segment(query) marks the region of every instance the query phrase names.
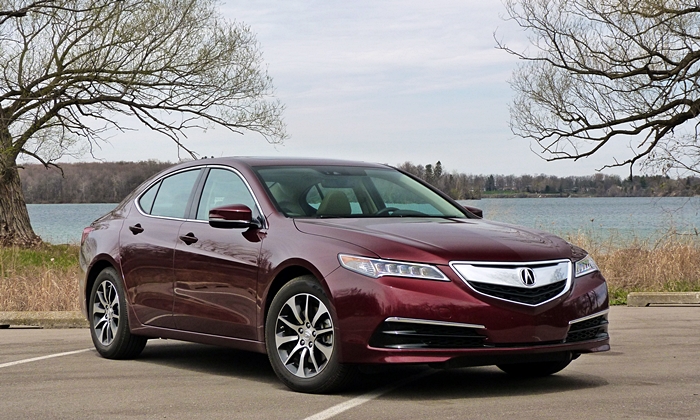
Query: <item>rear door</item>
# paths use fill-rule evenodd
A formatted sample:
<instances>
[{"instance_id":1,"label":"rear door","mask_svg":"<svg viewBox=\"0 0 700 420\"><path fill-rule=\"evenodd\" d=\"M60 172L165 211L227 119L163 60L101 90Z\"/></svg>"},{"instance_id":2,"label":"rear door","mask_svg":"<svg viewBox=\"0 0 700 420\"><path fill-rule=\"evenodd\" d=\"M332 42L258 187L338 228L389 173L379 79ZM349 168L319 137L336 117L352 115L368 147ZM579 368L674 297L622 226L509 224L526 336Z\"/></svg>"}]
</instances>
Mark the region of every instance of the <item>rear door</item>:
<instances>
[{"instance_id":1,"label":"rear door","mask_svg":"<svg viewBox=\"0 0 700 420\"><path fill-rule=\"evenodd\" d=\"M155 183L139 197L120 233L122 269L129 299L139 321L145 325L174 328L174 322L172 318L173 300L173 258L179 229L184 221L196 184L203 169L196 169L179 172L166 177Z\"/></svg>"}]
</instances>

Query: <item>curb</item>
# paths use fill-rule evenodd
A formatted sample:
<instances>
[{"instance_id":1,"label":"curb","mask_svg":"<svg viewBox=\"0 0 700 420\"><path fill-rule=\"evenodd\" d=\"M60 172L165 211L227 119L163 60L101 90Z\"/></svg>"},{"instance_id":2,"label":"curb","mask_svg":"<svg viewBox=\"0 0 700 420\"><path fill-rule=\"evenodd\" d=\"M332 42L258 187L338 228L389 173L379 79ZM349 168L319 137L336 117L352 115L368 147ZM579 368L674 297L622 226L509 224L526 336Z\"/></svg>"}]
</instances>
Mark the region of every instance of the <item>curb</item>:
<instances>
[{"instance_id":1,"label":"curb","mask_svg":"<svg viewBox=\"0 0 700 420\"><path fill-rule=\"evenodd\" d=\"M652 305L695 305L700 304L700 292L633 292L628 294L627 301L627 306L634 307L644 307Z\"/></svg>"},{"instance_id":2,"label":"curb","mask_svg":"<svg viewBox=\"0 0 700 420\"><path fill-rule=\"evenodd\" d=\"M41 312L17 311L15 312L0 312L0 328L7 328L10 326L34 326L42 328L89 328L88 320L78 311L59 311Z\"/></svg>"}]
</instances>

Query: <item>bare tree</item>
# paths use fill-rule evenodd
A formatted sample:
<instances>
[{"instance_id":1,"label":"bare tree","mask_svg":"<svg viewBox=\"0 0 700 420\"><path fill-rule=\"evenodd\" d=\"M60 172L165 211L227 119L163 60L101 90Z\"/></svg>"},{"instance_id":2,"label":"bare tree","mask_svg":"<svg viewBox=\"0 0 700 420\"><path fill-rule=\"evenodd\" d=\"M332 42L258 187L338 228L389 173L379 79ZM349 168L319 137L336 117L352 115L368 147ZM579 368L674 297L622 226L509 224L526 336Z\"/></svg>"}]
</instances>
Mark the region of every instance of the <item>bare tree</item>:
<instances>
[{"instance_id":1,"label":"bare tree","mask_svg":"<svg viewBox=\"0 0 700 420\"><path fill-rule=\"evenodd\" d=\"M0 0L0 244L32 245L40 242L30 225L21 188L17 162L21 156L34 158L48 167L67 154L90 151L117 130L124 131L140 125L169 137L179 149L196 156L184 140L187 129L223 126L234 132L253 131L260 133L270 142L280 142L286 137L281 115L283 108L272 96L272 82L264 69L258 44L247 25L226 21L219 15L216 0L41 0L31 3L20 0Z\"/></svg>"},{"instance_id":2,"label":"bare tree","mask_svg":"<svg viewBox=\"0 0 700 420\"><path fill-rule=\"evenodd\" d=\"M20 3L16 2L12 3L3 2L0 11L0 26L12 18L23 17L25 16L31 11L46 7L52 7L53 0L36 0L38 1L27 3L28 2ZM59 4L57 7L61 7Z\"/></svg>"},{"instance_id":3,"label":"bare tree","mask_svg":"<svg viewBox=\"0 0 700 420\"><path fill-rule=\"evenodd\" d=\"M663 171L700 172L700 145L698 131L700 108L700 3L696 0L504 0L509 17L529 34L531 46L518 52L497 39L498 46L523 61L514 73L511 84L516 94L511 110L511 128L515 134L534 141L548 160L577 159L588 157L616 143L623 143L629 152L613 158L606 167L629 166L630 173L637 162L643 168Z\"/></svg>"}]
</instances>

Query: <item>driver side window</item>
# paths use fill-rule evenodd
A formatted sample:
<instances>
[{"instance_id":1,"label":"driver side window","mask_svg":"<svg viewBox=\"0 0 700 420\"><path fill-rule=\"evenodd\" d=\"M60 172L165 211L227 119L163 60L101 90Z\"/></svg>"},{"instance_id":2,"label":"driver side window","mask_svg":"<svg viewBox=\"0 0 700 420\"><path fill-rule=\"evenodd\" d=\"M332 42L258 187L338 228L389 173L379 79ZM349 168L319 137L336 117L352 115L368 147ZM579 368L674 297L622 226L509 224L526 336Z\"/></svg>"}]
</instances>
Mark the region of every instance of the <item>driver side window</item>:
<instances>
[{"instance_id":1,"label":"driver side window","mask_svg":"<svg viewBox=\"0 0 700 420\"><path fill-rule=\"evenodd\" d=\"M224 169L215 168L210 170L200 199L196 216L197 220L208 220L209 215L209 211L213 208L231 204L243 204L249 207L252 211L253 218L257 217L259 213L254 199L243 180L234 172Z\"/></svg>"}]
</instances>

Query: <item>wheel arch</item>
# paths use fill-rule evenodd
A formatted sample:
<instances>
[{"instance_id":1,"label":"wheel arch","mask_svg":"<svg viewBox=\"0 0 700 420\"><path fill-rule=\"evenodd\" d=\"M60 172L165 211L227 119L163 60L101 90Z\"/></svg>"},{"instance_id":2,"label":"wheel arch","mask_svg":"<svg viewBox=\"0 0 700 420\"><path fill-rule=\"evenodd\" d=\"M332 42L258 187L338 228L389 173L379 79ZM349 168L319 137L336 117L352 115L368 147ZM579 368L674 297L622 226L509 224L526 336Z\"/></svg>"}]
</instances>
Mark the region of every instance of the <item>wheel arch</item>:
<instances>
[{"instance_id":1,"label":"wheel arch","mask_svg":"<svg viewBox=\"0 0 700 420\"><path fill-rule=\"evenodd\" d=\"M93 286L97 277L104 269L109 268L115 269L121 278L121 273L116 262L106 256L101 256L93 261L87 271L85 278L85 287L84 294L82 297L83 302L85 302L85 307L87 312L87 306Z\"/></svg>"},{"instance_id":2,"label":"wheel arch","mask_svg":"<svg viewBox=\"0 0 700 420\"><path fill-rule=\"evenodd\" d=\"M262 314L263 318L261 324L264 328L272 301L281 288L290 281L300 276L309 275L314 277L320 285L333 305L333 299L329 289L325 282L324 276L314 267L299 261L291 262L277 273L267 288L263 302Z\"/></svg>"}]
</instances>

